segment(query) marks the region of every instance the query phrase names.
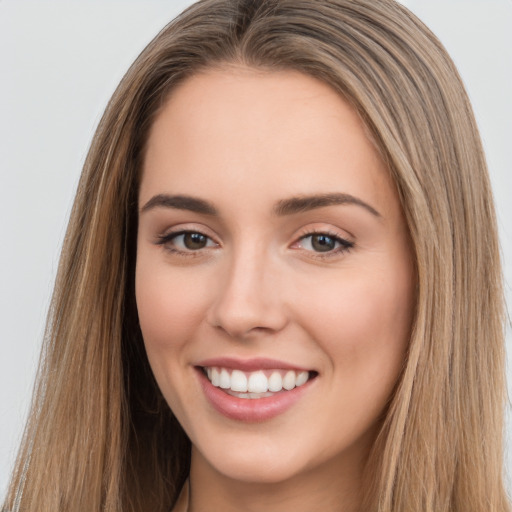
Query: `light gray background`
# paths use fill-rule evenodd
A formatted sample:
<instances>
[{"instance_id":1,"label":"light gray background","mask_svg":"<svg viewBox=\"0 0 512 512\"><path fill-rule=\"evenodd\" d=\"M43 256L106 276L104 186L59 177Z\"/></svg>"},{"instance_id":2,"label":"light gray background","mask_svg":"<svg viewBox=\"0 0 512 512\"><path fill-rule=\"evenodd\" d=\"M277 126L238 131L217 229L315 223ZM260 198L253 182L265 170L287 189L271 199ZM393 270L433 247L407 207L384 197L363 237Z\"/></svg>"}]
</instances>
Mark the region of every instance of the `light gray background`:
<instances>
[{"instance_id":1,"label":"light gray background","mask_svg":"<svg viewBox=\"0 0 512 512\"><path fill-rule=\"evenodd\" d=\"M4 494L29 404L46 314L57 266L60 248L80 171L95 127L110 96L131 62L159 29L192 1L136 0L69 0L54 1L0 0L0 323L2 334L0 338L0 498ZM512 261L512 55L512 0L403 0L441 39L458 65L472 100L486 149L497 203L508 295L511 305ZM512 471L512 450L507 450L507 467ZM507 342L512 362L511 335L509 327ZM512 429L509 425L506 436L512 440Z\"/></svg>"}]
</instances>

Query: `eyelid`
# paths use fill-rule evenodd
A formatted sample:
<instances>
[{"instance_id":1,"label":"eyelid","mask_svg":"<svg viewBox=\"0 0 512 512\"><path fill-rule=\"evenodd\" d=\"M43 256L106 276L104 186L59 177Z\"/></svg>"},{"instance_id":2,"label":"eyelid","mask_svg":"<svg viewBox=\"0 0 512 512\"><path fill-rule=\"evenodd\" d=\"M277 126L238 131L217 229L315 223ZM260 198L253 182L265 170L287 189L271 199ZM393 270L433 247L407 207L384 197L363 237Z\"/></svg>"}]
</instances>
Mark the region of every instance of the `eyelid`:
<instances>
[{"instance_id":1,"label":"eyelid","mask_svg":"<svg viewBox=\"0 0 512 512\"><path fill-rule=\"evenodd\" d=\"M301 228L295 239L291 246L292 249L301 249L317 258L323 259L337 256L339 257L345 253L353 249L355 245L355 241L351 237L347 237L341 234L340 232L327 227L318 226ZM297 246L304 240L315 235L324 235L333 239L341 245L333 250L323 252L306 249Z\"/></svg>"},{"instance_id":2,"label":"eyelid","mask_svg":"<svg viewBox=\"0 0 512 512\"><path fill-rule=\"evenodd\" d=\"M211 230L203 226L199 226L196 224L181 224L169 228L161 233L156 235L154 244L162 246L167 250L172 253L185 256L198 256L200 252L207 251L221 246L221 245L216 236L211 234ZM210 245L196 250L171 247L172 240L182 235L190 234L192 233L197 233L207 238L208 240L213 242L214 246Z\"/></svg>"},{"instance_id":3,"label":"eyelid","mask_svg":"<svg viewBox=\"0 0 512 512\"><path fill-rule=\"evenodd\" d=\"M176 225L168 226L160 231L160 233L156 234L156 238L159 239L166 237L176 236L180 234L187 233L198 233L203 235L213 240L218 243L218 237L214 231L208 227L200 223L177 223Z\"/></svg>"},{"instance_id":4,"label":"eyelid","mask_svg":"<svg viewBox=\"0 0 512 512\"><path fill-rule=\"evenodd\" d=\"M339 257L354 248L355 244L352 236L347 237L337 229L323 225L310 226L302 227L294 237L294 241L289 247L295 250L300 250L312 257L320 259L324 259L334 257ZM161 234L156 235L155 245L160 245L170 252L175 254L187 256L198 256L202 253L222 246L216 235L212 235L210 229L203 225L191 224L179 224L166 230ZM204 247L194 249L180 248L172 245L172 240L182 235L196 233L208 238L207 239L214 244L209 244ZM306 239L315 235L323 235L333 239L339 245L331 250L323 251L318 251L301 247L301 243Z\"/></svg>"},{"instance_id":5,"label":"eyelid","mask_svg":"<svg viewBox=\"0 0 512 512\"><path fill-rule=\"evenodd\" d=\"M171 232L164 235L159 236L159 241L156 243L164 243L167 241L169 241L184 235L191 234L197 234L203 236L214 243L216 245L218 245L211 237L201 232L193 230L182 230L184 231Z\"/></svg>"}]
</instances>

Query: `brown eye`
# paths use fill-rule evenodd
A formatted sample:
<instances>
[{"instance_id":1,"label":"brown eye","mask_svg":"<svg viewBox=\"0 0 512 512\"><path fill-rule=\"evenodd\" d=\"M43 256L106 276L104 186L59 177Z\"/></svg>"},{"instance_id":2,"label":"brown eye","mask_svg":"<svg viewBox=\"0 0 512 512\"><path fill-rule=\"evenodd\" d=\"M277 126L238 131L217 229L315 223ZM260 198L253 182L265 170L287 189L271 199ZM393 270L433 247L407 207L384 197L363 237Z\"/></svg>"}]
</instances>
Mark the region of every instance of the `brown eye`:
<instances>
[{"instance_id":1,"label":"brown eye","mask_svg":"<svg viewBox=\"0 0 512 512\"><path fill-rule=\"evenodd\" d=\"M176 253L189 253L212 248L217 247L217 244L209 237L203 233L191 231L182 231L175 233L171 233L158 237L158 241L156 243L165 247L170 251Z\"/></svg>"},{"instance_id":2,"label":"brown eye","mask_svg":"<svg viewBox=\"0 0 512 512\"><path fill-rule=\"evenodd\" d=\"M311 245L312 249L318 252L326 252L334 250L336 247L336 239L330 236L323 234L317 234L311 236Z\"/></svg>"},{"instance_id":3,"label":"brown eye","mask_svg":"<svg viewBox=\"0 0 512 512\"><path fill-rule=\"evenodd\" d=\"M316 233L312 233L302 237L299 242L300 247L305 250L314 253L322 253L328 255L332 254L333 255L345 252L354 247L354 243L350 241L328 233Z\"/></svg>"},{"instance_id":4,"label":"brown eye","mask_svg":"<svg viewBox=\"0 0 512 512\"><path fill-rule=\"evenodd\" d=\"M192 250L196 250L201 249L207 246L208 241L208 237L200 233L189 232L183 234L183 244L187 249Z\"/></svg>"}]
</instances>

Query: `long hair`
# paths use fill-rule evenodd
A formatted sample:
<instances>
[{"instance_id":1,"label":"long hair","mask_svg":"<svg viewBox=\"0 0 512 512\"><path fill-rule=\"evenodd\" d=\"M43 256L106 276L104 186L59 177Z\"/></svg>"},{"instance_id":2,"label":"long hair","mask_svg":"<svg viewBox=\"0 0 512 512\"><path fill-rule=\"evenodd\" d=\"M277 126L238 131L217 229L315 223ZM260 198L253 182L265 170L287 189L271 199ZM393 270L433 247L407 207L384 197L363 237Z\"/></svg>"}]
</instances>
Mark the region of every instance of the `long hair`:
<instances>
[{"instance_id":1,"label":"long hair","mask_svg":"<svg viewBox=\"0 0 512 512\"><path fill-rule=\"evenodd\" d=\"M67 231L50 312L32 409L5 506L26 512L170 510L190 469L190 443L157 388L144 351L134 299L134 280L139 175L149 128L174 86L206 68L234 63L270 70L294 69L327 83L360 114L397 187L413 246L417 279L415 317L406 361L367 465L364 510L378 512L504 512L509 510L502 477L502 436L505 395L504 368L504 307L495 215L483 151L469 101L455 67L440 43L418 19L392 0L202 0L165 27L135 61L116 90L97 129L83 171Z\"/></svg>"}]
</instances>

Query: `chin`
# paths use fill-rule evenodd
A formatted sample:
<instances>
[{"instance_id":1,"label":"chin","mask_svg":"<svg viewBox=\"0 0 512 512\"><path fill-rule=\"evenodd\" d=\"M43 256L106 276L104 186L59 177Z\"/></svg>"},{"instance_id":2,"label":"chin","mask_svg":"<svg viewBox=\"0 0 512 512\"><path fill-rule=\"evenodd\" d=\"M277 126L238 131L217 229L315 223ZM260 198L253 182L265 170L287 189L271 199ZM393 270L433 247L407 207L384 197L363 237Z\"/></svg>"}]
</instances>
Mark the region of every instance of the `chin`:
<instances>
[{"instance_id":1,"label":"chin","mask_svg":"<svg viewBox=\"0 0 512 512\"><path fill-rule=\"evenodd\" d=\"M194 457L205 459L215 473L222 475L226 478L244 483L261 484L278 484L289 480L304 471L304 462L299 461L296 457L283 454L281 450L262 447L261 444L254 444L252 450L239 449L235 446L216 449L212 454L208 449L204 455L193 448L192 460L194 465Z\"/></svg>"}]
</instances>

